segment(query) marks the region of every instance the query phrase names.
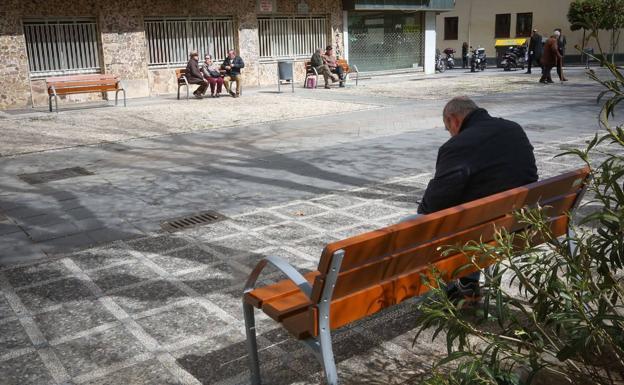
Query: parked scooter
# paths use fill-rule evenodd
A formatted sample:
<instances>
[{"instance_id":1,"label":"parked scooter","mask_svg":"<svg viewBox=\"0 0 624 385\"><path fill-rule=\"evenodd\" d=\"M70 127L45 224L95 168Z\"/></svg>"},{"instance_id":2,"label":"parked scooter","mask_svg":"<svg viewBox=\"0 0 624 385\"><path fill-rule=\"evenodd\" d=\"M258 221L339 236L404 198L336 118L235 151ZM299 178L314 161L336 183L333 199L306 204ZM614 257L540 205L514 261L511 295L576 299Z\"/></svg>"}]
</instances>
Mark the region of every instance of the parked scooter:
<instances>
[{"instance_id":1,"label":"parked scooter","mask_svg":"<svg viewBox=\"0 0 624 385\"><path fill-rule=\"evenodd\" d=\"M441 72L445 72L446 68L446 62L445 60L440 53L440 49L436 49L435 62L435 70Z\"/></svg>"},{"instance_id":2,"label":"parked scooter","mask_svg":"<svg viewBox=\"0 0 624 385\"><path fill-rule=\"evenodd\" d=\"M501 63L504 71L509 71L513 68L515 70L519 68L524 69L526 62L526 48L523 46L510 46L507 50L503 56Z\"/></svg>"},{"instance_id":3,"label":"parked scooter","mask_svg":"<svg viewBox=\"0 0 624 385\"><path fill-rule=\"evenodd\" d=\"M485 49L480 47L474 50L473 51L471 57L471 72L476 72L474 71L479 70L483 71L486 69L487 65L487 59L485 51Z\"/></svg>"},{"instance_id":4,"label":"parked scooter","mask_svg":"<svg viewBox=\"0 0 624 385\"><path fill-rule=\"evenodd\" d=\"M453 69L455 65L454 57L455 49L451 48L447 48L442 52L447 56L443 58L447 69Z\"/></svg>"}]
</instances>

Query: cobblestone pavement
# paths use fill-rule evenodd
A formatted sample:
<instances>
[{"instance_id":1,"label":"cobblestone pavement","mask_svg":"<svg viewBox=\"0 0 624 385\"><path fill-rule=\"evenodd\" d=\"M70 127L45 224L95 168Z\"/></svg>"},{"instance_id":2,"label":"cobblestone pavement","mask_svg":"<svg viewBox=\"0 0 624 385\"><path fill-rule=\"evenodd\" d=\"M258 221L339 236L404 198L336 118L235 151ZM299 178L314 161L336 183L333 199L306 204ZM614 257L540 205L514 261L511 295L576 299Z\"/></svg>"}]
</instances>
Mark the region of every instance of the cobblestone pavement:
<instances>
[{"instance_id":1,"label":"cobblestone pavement","mask_svg":"<svg viewBox=\"0 0 624 385\"><path fill-rule=\"evenodd\" d=\"M420 105L414 115L408 115L413 102L398 100L373 101L386 107L385 121L372 109L364 118L346 113L313 135L306 121L284 123L289 129L278 126L223 130L213 136L190 134L160 139L113 143L100 155L101 148L83 148L20 156L0 162L5 173L0 178L0 260L5 265L0 268L0 381L3 385L54 384L248 384L241 300L243 282L257 261L268 254L284 257L302 272L315 269L322 249L327 243L398 222L401 217L413 213L427 183L439 144L446 140L438 119L442 101ZM422 336L413 347L414 304L410 301L340 330L333 335L341 384L415 384L444 353L444 343ZM579 165L574 158L553 158L564 149L580 147L595 128L584 115L596 112L594 89L579 81L578 88L552 88L537 98L531 94L502 94L506 102L485 98L479 101L504 116L519 117L533 141L541 179ZM320 384L322 371L312 355L273 322L260 315L258 324L261 365L266 384ZM158 221L209 207L226 214L227 220L174 233L158 231ZM18 175L77 165L75 159L96 174L26 187ZM359 103L366 97L346 92L335 97ZM261 281L266 284L280 277L270 269ZM405 116L420 116L419 123L405 124ZM96 239L103 242L94 247L84 246ZM207 164L220 169L202 173ZM539 110L540 116L526 116L530 110ZM226 151L224 141L237 142ZM328 141L340 144L327 150ZM574 107L562 106L561 98ZM253 136L243 141L236 135ZM519 105L535 98L534 104Z\"/></svg>"}]
</instances>

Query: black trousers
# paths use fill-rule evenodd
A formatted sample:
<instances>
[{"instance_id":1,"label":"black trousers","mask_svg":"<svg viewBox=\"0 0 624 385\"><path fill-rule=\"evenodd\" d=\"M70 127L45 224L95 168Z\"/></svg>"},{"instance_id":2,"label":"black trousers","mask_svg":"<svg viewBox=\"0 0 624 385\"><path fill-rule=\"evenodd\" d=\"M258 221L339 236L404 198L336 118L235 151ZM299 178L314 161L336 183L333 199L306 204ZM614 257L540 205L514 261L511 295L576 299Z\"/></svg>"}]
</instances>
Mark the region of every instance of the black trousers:
<instances>
[{"instance_id":1,"label":"black trousers","mask_svg":"<svg viewBox=\"0 0 624 385\"><path fill-rule=\"evenodd\" d=\"M201 80L194 78L192 78L188 80L189 84L199 84L199 86L196 91L193 92L193 94L197 94L204 95L208 87L209 83L205 80Z\"/></svg>"},{"instance_id":2,"label":"black trousers","mask_svg":"<svg viewBox=\"0 0 624 385\"><path fill-rule=\"evenodd\" d=\"M545 81L551 83L553 82L551 75L551 71L553 67L552 65L545 65L543 66L542 67L542 75L540 79L540 82L544 82Z\"/></svg>"},{"instance_id":3,"label":"black trousers","mask_svg":"<svg viewBox=\"0 0 624 385\"><path fill-rule=\"evenodd\" d=\"M331 70L332 73L336 73L339 76L340 80L343 80L344 71L342 66L338 66L332 69Z\"/></svg>"},{"instance_id":4,"label":"black trousers","mask_svg":"<svg viewBox=\"0 0 624 385\"><path fill-rule=\"evenodd\" d=\"M562 80L565 78L563 74L563 68L562 70L563 63L563 59L559 59L558 61L557 59L557 64L556 68L557 74L560 80Z\"/></svg>"},{"instance_id":5,"label":"black trousers","mask_svg":"<svg viewBox=\"0 0 624 385\"><path fill-rule=\"evenodd\" d=\"M536 67L540 67L541 69L540 58L534 54L530 54L528 55L527 72L531 73L532 66L534 62L536 63Z\"/></svg>"}]
</instances>

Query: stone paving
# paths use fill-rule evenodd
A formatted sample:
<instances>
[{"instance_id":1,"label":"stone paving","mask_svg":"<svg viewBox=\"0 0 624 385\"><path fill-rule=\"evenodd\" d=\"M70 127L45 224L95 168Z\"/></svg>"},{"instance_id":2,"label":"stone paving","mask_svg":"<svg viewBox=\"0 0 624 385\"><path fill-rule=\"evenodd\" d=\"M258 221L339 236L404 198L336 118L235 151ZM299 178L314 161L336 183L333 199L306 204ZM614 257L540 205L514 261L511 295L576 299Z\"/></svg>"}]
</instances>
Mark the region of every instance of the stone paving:
<instances>
[{"instance_id":1,"label":"stone paving","mask_svg":"<svg viewBox=\"0 0 624 385\"><path fill-rule=\"evenodd\" d=\"M303 272L315 269L322 249L327 243L389 225L414 211L433 169L437 148L446 138L439 121L440 101L419 103L417 108L410 98L374 101L385 106L385 121L374 109L345 114L311 133L315 118L268 127L268 134L260 127L233 128L208 135L203 133L116 143L100 147L73 149L1 159L0 196L0 283L0 384L247 384L248 378L241 300L243 282L257 261L265 255L280 255ZM334 333L334 346L341 384L416 384L444 352L444 344L423 335L413 347L413 302L407 302ZM578 159L553 157L566 148L580 147L596 128L593 101L595 89L580 81L578 86L547 88L535 103L524 105L533 94L506 94L503 104L494 96L479 101L502 115L521 120L534 144L541 179L579 165ZM266 384L321 384L321 369L312 355L268 318L258 316L261 365ZM210 207L227 215L227 220L174 233L158 231L158 221ZM81 163L95 174L27 187L16 175L71 166ZM358 103L365 97L345 92L335 97ZM260 282L269 283L281 277L269 269ZM420 120L416 124L405 124L406 115ZM84 247L95 239L104 242L94 247ZM526 115L531 110L540 110L537 116ZM562 106L562 98L574 108ZM339 145L326 149L328 142ZM237 135L253 137L241 140Z\"/></svg>"}]
</instances>

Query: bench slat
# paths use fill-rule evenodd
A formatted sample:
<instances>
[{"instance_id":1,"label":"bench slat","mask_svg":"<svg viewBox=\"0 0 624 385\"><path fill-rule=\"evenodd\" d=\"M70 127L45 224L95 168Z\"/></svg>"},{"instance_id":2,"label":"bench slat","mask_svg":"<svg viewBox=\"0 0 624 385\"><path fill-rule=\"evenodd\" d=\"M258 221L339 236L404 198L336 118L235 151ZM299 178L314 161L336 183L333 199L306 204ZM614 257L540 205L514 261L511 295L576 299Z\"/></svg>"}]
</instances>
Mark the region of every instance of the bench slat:
<instances>
[{"instance_id":1,"label":"bench slat","mask_svg":"<svg viewBox=\"0 0 624 385\"><path fill-rule=\"evenodd\" d=\"M71 82L81 80L101 80L118 79L118 76L113 74L91 74L87 75L75 75L52 77L45 79L46 83Z\"/></svg>"},{"instance_id":2,"label":"bench slat","mask_svg":"<svg viewBox=\"0 0 624 385\"><path fill-rule=\"evenodd\" d=\"M91 86L86 86L67 88L55 88L56 94L59 95L69 94L84 93L97 92L116 91L117 87L114 85L95 85ZM51 87L48 92L50 96L54 94Z\"/></svg>"},{"instance_id":3,"label":"bench slat","mask_svg":"<svg viewBox=\"0 0 624 385\"><path fill-rule=\"evenodd\" d=\"M248 303L257 308L261 308L264 301L270 301L290 295L301 291L292 281L285 279L273 284L258 288L250 292L245 294L244 299L246 303ZM315 278L319 273L317 270L304 275L305 279L312 284Z\"/></svg>"}]
</instances>

